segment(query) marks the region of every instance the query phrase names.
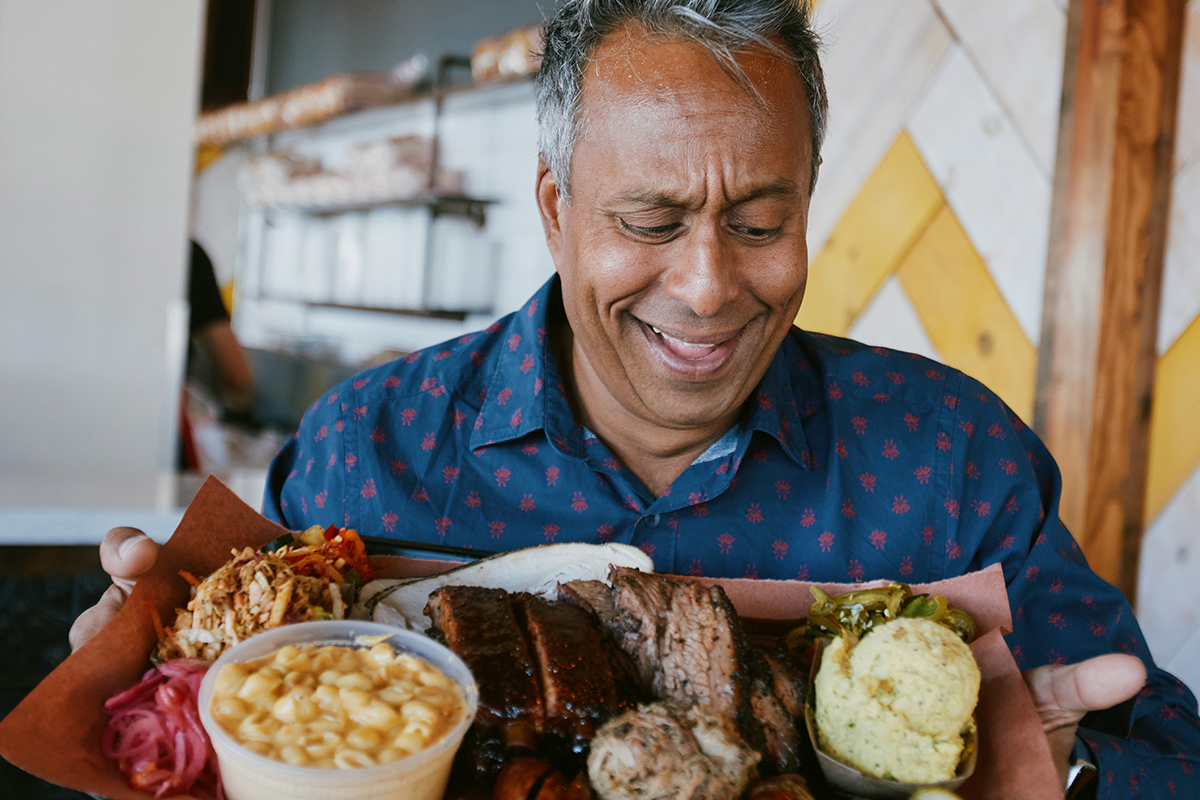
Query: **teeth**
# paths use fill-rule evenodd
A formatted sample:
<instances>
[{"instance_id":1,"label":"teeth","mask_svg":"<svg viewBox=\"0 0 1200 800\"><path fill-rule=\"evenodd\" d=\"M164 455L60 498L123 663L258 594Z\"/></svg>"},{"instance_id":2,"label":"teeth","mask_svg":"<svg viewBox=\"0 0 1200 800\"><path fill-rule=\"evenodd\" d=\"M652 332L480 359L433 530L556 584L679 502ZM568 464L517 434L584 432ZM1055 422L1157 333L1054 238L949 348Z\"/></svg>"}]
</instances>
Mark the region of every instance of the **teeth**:
<instances>
[{"instance_id":1,"label":"teeth","mask_svg":"<svg viewBox=\"0 0 1200 800\"><path fill-rule=\"evenodd\" d=\"M655 333L669 340L689 347L706 348L712 348L716 346L716 344L702 344L690 342L677 338L665 333L656 327L650 326Z\"/></svg>"}]
</instances>

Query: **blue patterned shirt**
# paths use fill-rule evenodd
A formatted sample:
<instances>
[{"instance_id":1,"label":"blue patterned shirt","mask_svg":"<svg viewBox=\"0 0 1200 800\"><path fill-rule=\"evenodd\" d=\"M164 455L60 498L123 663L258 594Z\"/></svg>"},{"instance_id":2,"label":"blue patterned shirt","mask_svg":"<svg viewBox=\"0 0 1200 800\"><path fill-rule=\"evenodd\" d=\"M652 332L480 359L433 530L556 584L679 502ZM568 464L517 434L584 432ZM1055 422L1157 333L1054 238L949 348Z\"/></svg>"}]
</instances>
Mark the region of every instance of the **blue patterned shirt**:
<instances>
[{"instance_id":1,"label":"blue patterned shirt","mask_svg":"<svg viewBox=\"0 0 1200 800\"><path fill-rule=\"evenodd\" d=\"M1007 581L1015 629L1006 639L1020 668L1070 662L1121 649L1145 661L1151 679L1137 699L1085 721L1079 732L1099 767L1102 797L1196 796L1200 780L1200 732L1195 699L1181 682L1155 667L1130 608L1120 593L1094 575L1058 517L1060 475L1044 445L991 391L962 373L921 357L793 329L774 358L737 426L693 463L662 496L655 498L600 440L575 422L547 333L563 319L560 287L555 277L521 308L485 330L378 367L336 387L315 403L272 466L264 507L265 514L291 529L335 523L378 535L489 550L507 550L558 541L626 542L650 554L658 571L681 574L842 582L884 578L914 583L953 577L1000 562Z\"/></svg>"}]
</instances>

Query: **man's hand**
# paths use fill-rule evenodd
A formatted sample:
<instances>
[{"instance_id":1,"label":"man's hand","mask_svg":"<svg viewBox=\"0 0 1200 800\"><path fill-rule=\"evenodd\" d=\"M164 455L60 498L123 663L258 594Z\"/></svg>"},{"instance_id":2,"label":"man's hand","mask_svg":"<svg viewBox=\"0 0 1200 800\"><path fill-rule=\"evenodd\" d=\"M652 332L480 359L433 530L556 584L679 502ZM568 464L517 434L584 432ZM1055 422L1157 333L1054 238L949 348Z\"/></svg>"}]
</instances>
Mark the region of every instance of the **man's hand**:
<instances>
[{"instance_id":1,"label":"man's hand","mask_svg":"<svg viewBox=\"0 0 1200 800\"><path fill-rule=\"evenodd\" d=\"M1133 697L1145 684L1147 672L1142 661L1134 656L1122 654L1107 654L1069 665L1049 665L1029 670L1023 674L1050 743L1052 756L1059 772L1061 784L1065 786L1069 765L1068 761L1074 742L1077 725L1088 711L1108 709Z\"/></svg>"},{"instance_id":2,"label":"man's hand","mask_svg":"<svg viewBox=\"0 0 1200 800\"><path fill-rule=\"evenodd\" d=\"M133 528L120 527L110 530L104 537L100 546L101 563L104 569L113 579L113 584L104 594L96 605L80 614L70 629L69 640L73 651L79 648L113 618L123 605L137 577L143 574L151 568L157 556L158 545L141 531Z\"/></svg>"}]
</instances>

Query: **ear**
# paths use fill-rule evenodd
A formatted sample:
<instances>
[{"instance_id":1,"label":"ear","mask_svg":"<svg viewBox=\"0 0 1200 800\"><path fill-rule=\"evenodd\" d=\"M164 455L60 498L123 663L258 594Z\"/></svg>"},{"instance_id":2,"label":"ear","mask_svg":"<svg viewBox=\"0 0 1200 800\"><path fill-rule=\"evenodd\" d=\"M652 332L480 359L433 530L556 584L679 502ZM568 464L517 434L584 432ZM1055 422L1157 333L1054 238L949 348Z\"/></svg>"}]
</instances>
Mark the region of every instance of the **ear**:
<instances>
[{"instance_id":1,"label":"ear","mask_svg":"<svg viewBox=\"0 0 1200 800\"><path fill-rule=\"evenodd\" d=\"M561 199L557 183L544 156L539 155L535 195L549 250L557 263L562 234L561 219L564 204Z\"/></svg>"}]
</instances>

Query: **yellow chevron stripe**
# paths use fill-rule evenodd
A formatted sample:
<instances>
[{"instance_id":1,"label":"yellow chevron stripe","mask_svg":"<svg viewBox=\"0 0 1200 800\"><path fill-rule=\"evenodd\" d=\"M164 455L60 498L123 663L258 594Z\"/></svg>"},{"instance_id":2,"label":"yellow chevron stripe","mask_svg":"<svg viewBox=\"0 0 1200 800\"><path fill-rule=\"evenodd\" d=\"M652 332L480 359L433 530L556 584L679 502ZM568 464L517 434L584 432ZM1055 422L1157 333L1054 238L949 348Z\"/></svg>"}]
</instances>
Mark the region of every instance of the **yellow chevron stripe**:
<instances>
[{"instance_id":1,"label":"yellow chevron stripe","mask_svg":"<svg viewBox=\"0 0 1200 800\"><path fill-rule=\"evenodd\" d=\"M219 287L219 292L225 307L228 313L232 314L236 286L235 285L236 279L231 279L229 282Z\"/></svg>"},{"instance_id":2,"label":"yellow chevron stripe","mask_svg":"<svg viewBox=\"0 0 1200 800\"><path fill-rule=\"evenodd\" d=\"M1150 434L1149 459L1144 519L1148 522L1156 517L1179 489L1200 465L1200 416L1197 412L1197 400L1200 396L1200 317L1196 318L1169 349L1157 361Z\"/></svg>"},{"instance_id":3,"label":"yellow chevron stripe","mask_svg":"<svg viewBox=\"0 0 1200 800\"><path fill-rule=\"evenodd\" d=\"M811 263L805 299L796 320L804 329L843 336L856 317L861 313L884 280L894 269L928 224L944 201L939 188L907 133L902 132L844 213L824 246Z\"/></svg>"},{"instance_id":4,"label":"yellow chevron stripe","mask_svg":"<svg viewBox=\"0 0 1200 800\"><path fill-rule=\"evenodd\" d=\"M897 269L897 276L934 345L946 363L978 379L994 391L1018 414L1026 420L1031 419L1036 373L1036 350L1009 309L983 261L951 209L945 204Z\"/></svg>"}]
</instances>

